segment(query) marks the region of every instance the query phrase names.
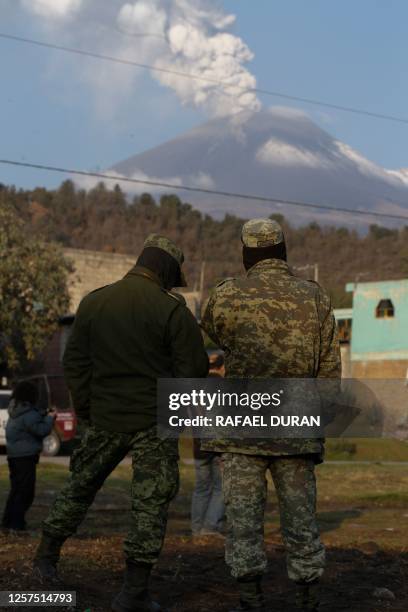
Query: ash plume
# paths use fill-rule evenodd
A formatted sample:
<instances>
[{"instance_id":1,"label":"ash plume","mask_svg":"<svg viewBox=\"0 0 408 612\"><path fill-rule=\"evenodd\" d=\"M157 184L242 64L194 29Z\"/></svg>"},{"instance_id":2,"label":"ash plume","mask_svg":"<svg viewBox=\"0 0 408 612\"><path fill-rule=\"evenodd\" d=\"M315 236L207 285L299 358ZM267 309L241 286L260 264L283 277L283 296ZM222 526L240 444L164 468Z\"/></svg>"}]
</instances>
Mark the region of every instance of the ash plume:
<instances>
[{"instance_id":1,"label":"ash plume","mask_svg":"<svg viewBox=\"0 0 408 612\"><path fill-rule=\"evenodd\" d=\"M259 110L260 103L255 93L242 91L256 87L256 79L246 66L255 57L245 42L231 31L236 17L222 10L214 0L139 0L131 2L112 0L108 3L102 3L98 0L20 0L21 5L36 18L52 40L52 35L59 41L85 49L197 76L209 80L190 79L179 75L150 71L151 77L157 82L173 91L183 105L202 109L211 116L220 116L233 114L243 110ZM71 59L66 58L60 61L71 62L71 71L94 90L99 105L103 110L115 113L124 98L137 94L137 88L143 80L143 73L139 70L105 63L85 62L79 66ZM211 81L222 81L226 83L222 87Z\"/></svg>"}]
</instances>

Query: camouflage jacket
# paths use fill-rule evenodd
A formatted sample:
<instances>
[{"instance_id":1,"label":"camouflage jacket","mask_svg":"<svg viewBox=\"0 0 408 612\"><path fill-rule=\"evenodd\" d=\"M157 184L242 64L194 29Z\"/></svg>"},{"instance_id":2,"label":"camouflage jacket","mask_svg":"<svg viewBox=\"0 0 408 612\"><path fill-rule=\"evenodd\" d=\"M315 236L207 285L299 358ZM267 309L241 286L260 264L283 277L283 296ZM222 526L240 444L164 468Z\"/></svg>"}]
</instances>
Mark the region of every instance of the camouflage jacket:
<instances>
[{"instance_id":1,"label":"camouflage jacket","mask_svg":"<svg viewBox=\"0 0 408 612\"><path fill-rule=\"evenodd\" d=\"M225 351L226 378L298 378L323 377L340 379L341 373L340 351L336 325L330 299L326 291L315 282L304 280L293 275L285 261L274 259L260 261L252 267L244 277L222 281L212 292L202 319L202 327L214 342ZM268 455L279 455L312 453L321 456L323 452L323 441L306 439L278 440L269 439L250 442L245 440L207 440L202 442L202 449Z\"/></svg>"}]
</instances>

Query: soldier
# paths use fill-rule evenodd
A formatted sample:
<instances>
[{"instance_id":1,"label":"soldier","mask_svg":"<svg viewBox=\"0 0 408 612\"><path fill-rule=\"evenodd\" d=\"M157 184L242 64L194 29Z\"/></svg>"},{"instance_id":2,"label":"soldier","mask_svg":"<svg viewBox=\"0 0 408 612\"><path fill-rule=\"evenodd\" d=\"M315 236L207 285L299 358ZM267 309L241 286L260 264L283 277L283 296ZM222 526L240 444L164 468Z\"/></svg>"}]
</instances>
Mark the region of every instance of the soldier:
<instances>
[{"instance_id":1,"label":"soldier","mask_svg":"<svg viewBox=\"0 0 408 612\"><path fill-rule=\"evenodd\" d=\"M136 264L122 280L93 292L84 298L80 304L64 356L65 373L79 421L86 424L85 433L79 448L71 455L70 478L57 497L43 526L43 534L34 561L34 573L45 582L56 579L56 567L63 542L76 531L104 481L129 452L132 456L133 470L131 520L130 530L124 544L126 568L123 587L111 606L116 612L155 611L163 609L148 596L148 581L153 564L157 561L164 539L169 504L178 491L178 440L158 438L156 434L156 387L158 378L175 377L204 377L208 370L208 361L199 326L181 296L170 292L173 287L186 286L181 268L184 258L183 253L172 241L153 233L147 239Z\"/></svg>"},{"instance_id":2,"label":"soldier","mask_svg":"<svg viewBox=\"0 0 408 612\"><path fill-rule=\"evenodd\" d=\"M286 260L286 247L282 229L276 221L269 219L254 219L245 223L242 230L243 262L248 274L241 278L224 280L216 287L210 298L202 320L202 327L225 353L226 377L249 378L324 377L338 379L341 375L341 362L335 322L329 296L317 283L300 279L291 273ZM288 576L295 584L297 609L314 612L319 606L317 584L325 565L325 551L320 539L316 516L316 490L314 465L322 461L323 443L320 439L262 440L213 440L202 441L202 449L223 452L223 488L227 520L226 561L239 584L240 596L240 610L265 610L260 581L267 564L264 546L264 514L266 499L266 471L270 469L279 502L282 535L286 550Z\"/></svg>"}]
</instances>

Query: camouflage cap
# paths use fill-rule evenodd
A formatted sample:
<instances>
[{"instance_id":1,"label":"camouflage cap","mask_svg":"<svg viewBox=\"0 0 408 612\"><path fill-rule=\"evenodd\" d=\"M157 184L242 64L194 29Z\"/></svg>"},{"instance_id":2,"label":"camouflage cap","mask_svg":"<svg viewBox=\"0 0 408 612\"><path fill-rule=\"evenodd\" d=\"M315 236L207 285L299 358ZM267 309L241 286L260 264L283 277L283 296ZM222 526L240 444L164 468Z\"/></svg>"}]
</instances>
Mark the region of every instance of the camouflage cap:
<instances>
[{"instance_id":1,"label":"camouflage cap","mask_svg":"<svg viewBox=\"0 0 408 612\"><path fill-rule=\"evenodd\" d=\"M180 277L178 287L186 287L187 283L181 267L184 261L184 255L181 249L178 248L174 242L167 238L158 234L153 233L148 236L144 243L144 248L153 247L161 249L171 256L176 260L180 267Z\"/></svg>"},{"instance_id":2,"label":"camouflage cap","mask_svg":"<svg viewBox=\"0 0 408 612\"><path fill-rule=\"evenodd\" d=\"M176 246L174 242L165 237L158 234L150 234L147 238L144 243L144 248L149 247L154 247L159 248L166 252L174 258L180 266L181 266L184 261L184 255L181 249Z\"/></svg>"},{"instance_id":3,"label":"camouflage cap","mask_svg":"<svg viewBox=\"0 0 408 612\"><path fill-rule=\"evenodd\" d=\"M259 248L277 245L284 242L284 236L282 228L278 222L272 219L266 219L261 218L257 219L251 219L243 225L241 237L244 246L251 248Z\"/></svg>"}]
</instances>

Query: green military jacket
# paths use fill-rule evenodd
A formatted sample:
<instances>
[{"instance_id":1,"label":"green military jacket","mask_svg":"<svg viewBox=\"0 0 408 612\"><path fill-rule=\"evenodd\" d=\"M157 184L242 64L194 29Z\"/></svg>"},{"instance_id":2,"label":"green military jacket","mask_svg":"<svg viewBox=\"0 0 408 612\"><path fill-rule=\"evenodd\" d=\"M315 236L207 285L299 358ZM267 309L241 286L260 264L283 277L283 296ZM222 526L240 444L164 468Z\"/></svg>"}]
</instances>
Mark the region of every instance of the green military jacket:
<instances>
[{"instance_id":1,"label":"green military jacket","mask_svg":"<svg viewBox=\"0 0 408 612\"><path fill-rule=\"evenodd\" d=\"M293 275L285 261L269 258L253 266L244 277L226 280L218 285L210 296L201 324L203 328L213 341L225 351L226 378L299 378L322 377L341 379L341 358L336 325L329 295L316 282L304 280ZM311 453L321 456L323 451L323 441L318 439L264 440L254 441L232 440L202 440L202 449L266 455L279 455Z\"/></svg>"},{"instance_id":2,"label":"green military jacket","mask_svg":"<svg viewBox=\"0 0 408 612\"><path fill-rule=\"evenodd\" d=\"M194 317L187 307L183 298L163 289L156 275L145 268L135 266L122 280L93 292L86 296L80 304L63 359L65 373L78 417L91 421L93 425L104 430L127 433L144 429L156 424L157 379L175 377L205 377L208 370L208 360L204 347L201 331Z\"/></svg>"}]
</instances>

